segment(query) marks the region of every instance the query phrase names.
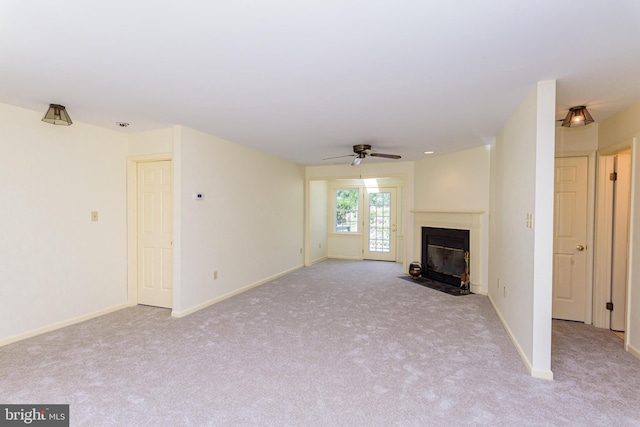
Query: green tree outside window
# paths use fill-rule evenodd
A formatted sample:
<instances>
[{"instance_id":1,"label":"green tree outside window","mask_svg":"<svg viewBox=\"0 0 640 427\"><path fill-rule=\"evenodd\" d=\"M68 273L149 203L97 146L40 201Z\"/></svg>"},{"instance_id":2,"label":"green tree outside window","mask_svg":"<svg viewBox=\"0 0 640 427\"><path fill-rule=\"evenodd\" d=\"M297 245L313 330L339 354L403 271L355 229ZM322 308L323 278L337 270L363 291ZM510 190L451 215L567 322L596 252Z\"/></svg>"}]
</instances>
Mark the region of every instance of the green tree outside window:
<instances>
[{"instance_id":1,"label":"green tree outside window","mask_svg":"<svg viewBox=\"0 0 640 427\"><path fill-rule=\"evenodd\" d=\"M335 232L357 232L358 214L358 189L335 189Z\"/></svg>"}]
</instances>

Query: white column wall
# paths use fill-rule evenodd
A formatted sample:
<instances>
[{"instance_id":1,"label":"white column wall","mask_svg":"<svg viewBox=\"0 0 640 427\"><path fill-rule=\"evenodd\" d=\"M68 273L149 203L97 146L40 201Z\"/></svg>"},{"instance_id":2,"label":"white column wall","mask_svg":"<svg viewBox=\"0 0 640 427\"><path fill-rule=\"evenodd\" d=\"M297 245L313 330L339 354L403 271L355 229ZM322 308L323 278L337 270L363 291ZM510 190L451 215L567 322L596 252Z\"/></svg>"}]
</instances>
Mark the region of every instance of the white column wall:
<instances>
[{"instance_id":1,"label":"white column wall","mask_svg":"<svg viewBox=\"0 0 640 427\"><path fill-rule=\"evenodd\" d=\"M552 378L550 367L551 335L551 298L553 211L553 188L555 92L555 81L539 82L514 113L499 134L492 148L491 165L491 198L489 282L489 297L520 355L532 375L544 378ZM533 215L533 229L527 226L527 214Z\"/></svg>"}]
</instances>

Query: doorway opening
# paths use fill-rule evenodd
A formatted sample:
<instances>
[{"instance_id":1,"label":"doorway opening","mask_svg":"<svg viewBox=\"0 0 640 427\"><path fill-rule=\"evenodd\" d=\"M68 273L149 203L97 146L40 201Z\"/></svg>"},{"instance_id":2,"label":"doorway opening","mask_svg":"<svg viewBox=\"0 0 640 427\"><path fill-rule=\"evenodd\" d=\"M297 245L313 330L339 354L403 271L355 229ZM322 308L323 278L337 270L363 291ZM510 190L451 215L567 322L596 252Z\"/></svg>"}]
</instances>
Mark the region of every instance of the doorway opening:
<instances>
[{"instance_id":1,"label":"doorway opening","mask_svg":"<svg viewBox=\"0 0 640 427\"><path fill-rule=\"evenodd\" d=\"M595 256L596 281L594 287L594 325L622 333L626 331L628 275L630 199L631 175L631 149L625 148L616 152L599 156L598 171L598 179L596 236L597 250Z\"/></svg>"},{"instance_id":2,"label":"doorway opening","mask_svg":"<svg viewBox=\"0 0 640 427\"><path fill-rule=\"evenodd\" d=\"M584 322L600 328L622 331L626 329L626 318L628 279L628 256L631 170L630 144L621 144L612 149L594 156L556 157L555 178L554 231L553 318ZM595 192L590 184L595 182ZM587 170L580 163L587 165Z\"/></svg>"}]
</instances>

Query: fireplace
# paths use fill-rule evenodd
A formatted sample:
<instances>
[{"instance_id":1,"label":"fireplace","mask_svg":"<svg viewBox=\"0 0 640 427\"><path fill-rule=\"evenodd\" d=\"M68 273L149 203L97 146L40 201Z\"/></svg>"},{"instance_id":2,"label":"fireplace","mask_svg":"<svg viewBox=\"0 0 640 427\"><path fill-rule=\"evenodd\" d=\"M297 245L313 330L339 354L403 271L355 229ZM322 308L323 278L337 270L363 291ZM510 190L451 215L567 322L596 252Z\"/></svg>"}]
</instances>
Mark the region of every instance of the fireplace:
<instances>
[{"instance_id":1,"label":"fireplace","mask_svg":"<svg viewBox=\"0 0 640 427\"><path fill-rule=\"evenodd\" d=\"M423 269L422 276L437 281L457 286L460 286L462 280L467 278L463 275L468 271L469 265L469 230L452 229L448 228L422 227L422 261Z\"/></svg>"},{"instance_id":2,"label":"fireplace","mask_svg":"<svg viewBox=\"0 0 640 427\"><path fill-rule=\"evenodd\" d=\"M486 267L487 263L488 239L488 219L484 211L464 210L412 210L411 212L414 216L414 224L412 236L413 244L410 258L416 260L426 266L426 261L423 257L425 245L422 238L423 227L444 228L458 230L467 230L469 234L469 262L471 275L469 284L471 292L476 293L486 294L486 284L488 280ZM456 286L460 285L459 281Z\"/></svg>"}]
</instances>

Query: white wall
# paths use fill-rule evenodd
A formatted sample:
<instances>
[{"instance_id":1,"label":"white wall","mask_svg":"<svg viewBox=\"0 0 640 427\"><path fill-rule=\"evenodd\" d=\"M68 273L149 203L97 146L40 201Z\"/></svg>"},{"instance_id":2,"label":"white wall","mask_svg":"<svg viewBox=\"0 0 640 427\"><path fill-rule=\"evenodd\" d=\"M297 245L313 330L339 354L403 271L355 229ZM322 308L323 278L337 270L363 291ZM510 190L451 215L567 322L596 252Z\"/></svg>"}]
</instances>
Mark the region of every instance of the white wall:
<instances>
[{"instance_id":1,"label":"white wall","mask_svg":"<svg viewBox=\"0 0 640 427\"><path fill-rule=\"evenodd\" d=\"M551 343L551 299L553 220L553 179L555 122L555 81L539 82L529 94L500 132L491 150L491 194L489 284L489 297L522 358L532 375L545 378L552 378L550 367ZM533 229L526 226L527 214L533 214Z\"/></svg>"},{"instance_id":2,"label":"white wall","mask_svg":"<svg viewBox=\"0 0 640 427\"><path fill-rule=\"evenodd\" d=\"M327 257L328 244L327 240L328 224L328 202L329 198L327 181L321 180L319 181L309 181L309 188L310 211L309 216L309 232L310 262L314 263Z\"/></svg>"},{"instance_id":3,"label":"white wall","mask_svg":"<svg viewBox=\"0 0 640 427\"><path fill-rule=\"evenodd\" d=\"M489 205L489 181L490 159L490 146L483 146L450 154L428 158L415 163L415 184L414 209L419 210L427 210L440 211L444 210L477 211L482 210L488 213Z\"/></svg>"},{"instance_id":4,"label":"white wall","mask_svg":"<svg viewBox=\"0 0 640 427\"><path fill-rule=\"evenodd\" d=\"M304 171L302 167L182 126L127 135L123 133L75 123L72 127L53 126L40 121L43 114L0 104L3 155L0 160L0 194L12 208L0 210L2 248L0 252L0 313L0 345L127 306L126 157L162 153L173 153L175 211L174 238L175 286L173 315L185 315L209 304L302 266L304 203ZM191 195L197 191L205 194L205 200L195 201ZM91 213L99 211L99 222L90 222ZM213 271L218 271L218 280L213 280Z\"/></svg>"},{"instance_id":5,"label":"white wall","mask_svg":"<svg viewBox=\"0 0 640 427\"><path fill-rule=\"evenodd\" d=\"M304 169L300 166L186 127L175 127L174 132L174 163L175 181L178 188L176 192L179 213L177 258L179 275L175 290L180 293L174 300L174 315L181 316L243 289L302 266L304 203ZM194 192L204 193L204 200L193 200ZM218 271L218 280L213 280L213 272Z\"/></svg>"},{"instance_id":6,"label":"white wall","mask_svg":"<svg viewBox=\"0 0 640 427\"><path fill-rule=\"evenodd\" d=\"M163 129L155 130L130 134L128 144L128 153L130 156L171 153L173 150L173 128L165 128Z\"/></svg>"},{"instance_id":7,"label":"white wall","mask_svg":"<svg viewBox=\"0 0 640 427\"><path fill-rule=\"evenodd\" d=\"M598 123L594 123L587 126L568 128L557 125L555 129L556 146L554 150L558 153L567 153L571 152L588 153L595 152L598 148Z\"/></svg>"},{"instance_id":8,"label":"white wall","mask_svg":"<svg viewBox=\"0 0 640 427\"><path fill-rule=\"evenodd\" d=\"M598 131L599 149L609 148L628 140L632 141L631 153L632 159L631 198L629 256L629 285L627 297L627 327L625 337L626 349L640 359L640 170L640 103L637 103L607 119L600 123Z\"/></svg>"},{"instance_id":9,"label":"white wall","mask_svg":"<svg viewBox=\"0 0 640 427\"><path fill-rule=\"evenodd\" d=\"M480 266L471 266L472 283L479 285L483 292L487 291L488 276L489 238L489 205L490 183L490 146L483 146L447 155L429 158L416 162L414 174L414 210L421 211L483 211L481 222Z\"/></svg>"},{"instance_id":10,"label":"white wall","mask_svg":"<svg viewBox=\"0 0 640 427\"><path fill-rule=\"evenodd\" d=\"M0 324L0 343L5 343L123 306L127 299L126 274L126 170L127 134L75 122L71 127L51 125L40 121L45 111L37 112L0 104L0 148L0 197L4 204L0 212ZM98 211L98 222L91 222L91 211Z\"/></svg>"},{"instance_id":11,"label":"white wall","mask_svg":"<svg viewBox=\"0 0 640 427\"><path fill-rule=\"evenodd\" d=\"M380 163L372 163L366 158L359 166L341 165L311 166L306 168L306 175L307 179L347 179L352 178L356 179L367 178L390 177L396 177L403 178L405 182L412 181L414 162L388 160Z\"/></svg>"}]
</instances>

